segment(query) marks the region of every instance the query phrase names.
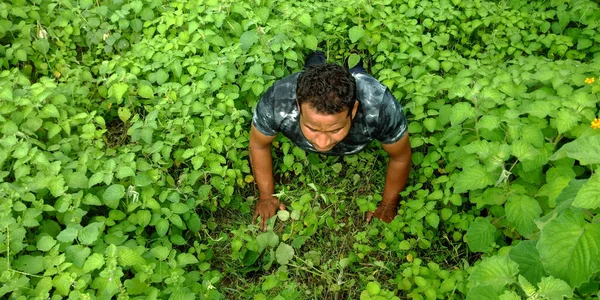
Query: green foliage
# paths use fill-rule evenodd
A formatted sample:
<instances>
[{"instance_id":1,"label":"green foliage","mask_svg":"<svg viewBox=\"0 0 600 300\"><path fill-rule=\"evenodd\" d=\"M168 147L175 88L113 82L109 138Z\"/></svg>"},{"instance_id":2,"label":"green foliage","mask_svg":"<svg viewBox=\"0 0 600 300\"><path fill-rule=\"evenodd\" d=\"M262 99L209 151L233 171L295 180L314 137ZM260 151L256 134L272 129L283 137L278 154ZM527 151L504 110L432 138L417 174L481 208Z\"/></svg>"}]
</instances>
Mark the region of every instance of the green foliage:
<instances>
[{"instance_id":1,"label":"green foliage","mask_svg":"<svg viewBox=\"0 0 600 300\"><path fill-rule=\"evenodd\" d=\"M598 216L600 134L588 125L598 116L599 68L598 4L593 1L349 1L287 2L269 1L37 1L0 2L0 267L0 296L18 299L74 298L289 299L321 298L360 299L412 298L419 299L502 298L561 299L565 297L589 298L596 294L600 265ZM357 64L361 57L370 73L384 83L403 105L410 124L413 167L394 222L363 224L363 214L376 208L383 190L387 156L376 143L359 154L336 159L303 152L284 138L277 138L273 150L278 194L288 207L269 222L269 230L262 234L250 221L255 193L248 157L248 124L259 97L274 81L301 69L307 51L322 49L330 61Z\"/></svg>"}]
</instances>

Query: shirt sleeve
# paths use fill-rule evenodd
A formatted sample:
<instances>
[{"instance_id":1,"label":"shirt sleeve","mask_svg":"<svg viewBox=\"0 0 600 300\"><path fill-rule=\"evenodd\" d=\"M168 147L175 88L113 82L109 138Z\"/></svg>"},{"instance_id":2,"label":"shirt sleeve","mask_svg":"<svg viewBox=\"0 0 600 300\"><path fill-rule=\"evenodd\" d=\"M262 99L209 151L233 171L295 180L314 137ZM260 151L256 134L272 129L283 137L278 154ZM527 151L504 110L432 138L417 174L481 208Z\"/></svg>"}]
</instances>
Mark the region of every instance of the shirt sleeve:
<instances>
[{"instance_id":1,"label":"shirt sleeve","mask_svg":"<svg viewBox=\"0 0 600 300\"><path fill-rule=\"evenodd\" d=\"M253 113L252 122L256 129L263 134L267 136L272 136L277 135L280 130L279 129L275 121L275 117L274 112L275 109L273 93L273 86L271 86L264 94L258 103Z\"/></svg>"},{"instance_id":2,"label":"shirt sleeve","mask_svg":"<svg viewBox=\"0 0 600 300\"><path fill-rule=\"evenodd\" d=\"M379 118L378 131L375 137L378 140L383 144L391 144L397 141L404 136L408 128L408 124L402 107L393 95L387 90L386 90L382 100L379 112Z\"/></svg>"}]
</instances>

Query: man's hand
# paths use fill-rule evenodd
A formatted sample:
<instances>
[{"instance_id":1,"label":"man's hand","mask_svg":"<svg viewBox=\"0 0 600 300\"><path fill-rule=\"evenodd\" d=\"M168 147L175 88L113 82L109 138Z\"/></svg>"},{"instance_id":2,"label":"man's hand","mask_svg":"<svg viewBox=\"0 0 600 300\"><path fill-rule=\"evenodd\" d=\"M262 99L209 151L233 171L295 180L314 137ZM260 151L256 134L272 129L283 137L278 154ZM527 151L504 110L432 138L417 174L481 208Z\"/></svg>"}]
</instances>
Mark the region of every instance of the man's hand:
<instances>
[{"instance_id":1,"label":"man's hand","mask_svg":"<svg viewBox=\"0 0 600 300\"><path fill-rule=\"evenodd\" d=\"M375 211L376 212L368 212L366 216L367 223L371 221L373 216L387 223L391 222L395 218L397 214L397 209L398 201L387 201L384 199L379 205Z\"/></svg>"},{"instance_id":2,"label":"man's hand","mask_svg":"<svg viewBox=\"0 0 600 300\"><path fill-rule=\"evenodd\" d=\"M278 208L281 210L285 210L286 208L284 204L279 201L276 197L272 196L265 197L259 198L255 208L255 212L253 218L254 223L259 215L261 218L260 223L260 227L263 231L267 231L267 222L270 218L276 214Z\"/></svg>"}]
</instances>

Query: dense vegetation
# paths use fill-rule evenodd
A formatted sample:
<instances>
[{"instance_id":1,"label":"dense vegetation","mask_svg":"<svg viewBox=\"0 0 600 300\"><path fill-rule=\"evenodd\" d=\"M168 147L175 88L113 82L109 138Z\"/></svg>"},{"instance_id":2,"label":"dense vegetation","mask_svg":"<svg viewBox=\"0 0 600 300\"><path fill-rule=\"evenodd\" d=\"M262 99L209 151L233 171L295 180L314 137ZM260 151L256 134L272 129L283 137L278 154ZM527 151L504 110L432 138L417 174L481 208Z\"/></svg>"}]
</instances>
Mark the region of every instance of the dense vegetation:
<instances>
[{"instance_id":1,"label":"dense vegetation","mask_svg":"<svg viewBox=\"0 0 600 300\"><path fill-rule=\"evenodd\" d=\"M550 299L598 297L600 261L600 135L598 118L600 83L600 9L596 1L454 0L437 1L395 0L280 1L270 0L123 1L61 0L7 0L0 5L0 297L15 299L388 299L392 297L422 299ZM360 52L373 75L387 85L406 109L413 152L413 168L399 208L399 215L392 223L364 222L364 213L375 208L383 188L387 156L376 143L359 155L328 157L305 153L279 137L274 148L278 196L288 205L263 233L250 223L256 194L248 161L248 135L251 113L263 91L276 80L301 69L305 54L319 47L331 62L342 62L354 49Z\"/></svg>"}]
</instances>

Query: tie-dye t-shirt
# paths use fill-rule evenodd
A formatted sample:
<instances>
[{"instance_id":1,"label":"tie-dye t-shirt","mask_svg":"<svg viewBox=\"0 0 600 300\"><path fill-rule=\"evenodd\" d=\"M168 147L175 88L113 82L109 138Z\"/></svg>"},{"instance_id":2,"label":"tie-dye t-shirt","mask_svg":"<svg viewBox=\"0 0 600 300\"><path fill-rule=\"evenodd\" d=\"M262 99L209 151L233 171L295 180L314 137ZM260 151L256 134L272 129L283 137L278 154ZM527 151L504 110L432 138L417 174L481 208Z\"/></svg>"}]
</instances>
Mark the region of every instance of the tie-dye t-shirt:
<instances>
[{"instance_id":1,"label":"tie-dye t-shirt","mask_svg":"<svg viewBox=\"0 0 600 300\"><path fill-rule=\"evenodd\" d=\"M354 73L359 104L357 112L352 122L351 128L347 136L330 150L323 154L334 155L345 155L359 152L375 139L384 144L390 144L399 140L407 131L407 122L402 107L388 89L373 77L364 73ZM306 151L319 153L304 136L299 126L299 112L296 102L296 90L297 80L300 73L296 73L276 82L267 90L257 105L253 115L253 123L257 130L268 136L274 136L280 132L300 148Z\"/></svg>"}]
</instances>

